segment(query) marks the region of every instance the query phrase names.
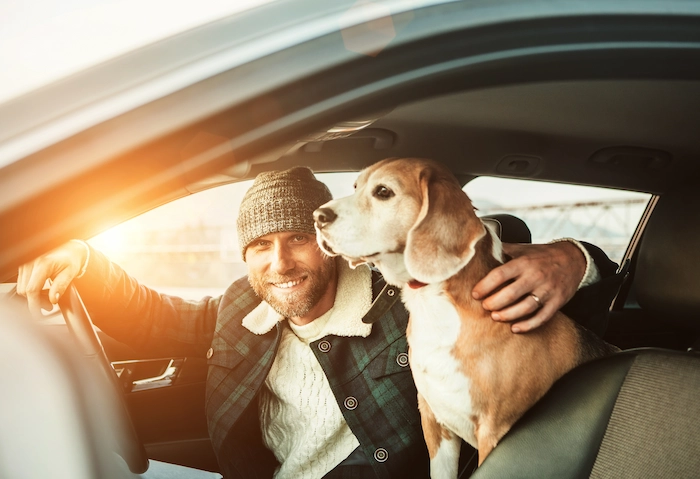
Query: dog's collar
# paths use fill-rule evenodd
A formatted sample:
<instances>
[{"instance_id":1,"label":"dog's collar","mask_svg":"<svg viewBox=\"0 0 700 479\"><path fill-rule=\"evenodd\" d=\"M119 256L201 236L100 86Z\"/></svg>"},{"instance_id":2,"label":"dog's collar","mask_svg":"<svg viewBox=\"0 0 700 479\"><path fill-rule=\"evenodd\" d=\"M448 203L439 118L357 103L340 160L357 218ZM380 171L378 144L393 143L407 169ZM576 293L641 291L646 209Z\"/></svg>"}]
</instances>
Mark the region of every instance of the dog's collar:
<instances>
[{"instance_id":1,"label":"dog's collar","mask_svg":"<svg viewBox=\"0 0 700 479\"><path fill-rule=\"evenodd\" d=\"M426 283L421 282L414 279L411 279L407 284L410 288L414 289L418 289L423 287L427 285Z\"/></svg>"}]
</instances>

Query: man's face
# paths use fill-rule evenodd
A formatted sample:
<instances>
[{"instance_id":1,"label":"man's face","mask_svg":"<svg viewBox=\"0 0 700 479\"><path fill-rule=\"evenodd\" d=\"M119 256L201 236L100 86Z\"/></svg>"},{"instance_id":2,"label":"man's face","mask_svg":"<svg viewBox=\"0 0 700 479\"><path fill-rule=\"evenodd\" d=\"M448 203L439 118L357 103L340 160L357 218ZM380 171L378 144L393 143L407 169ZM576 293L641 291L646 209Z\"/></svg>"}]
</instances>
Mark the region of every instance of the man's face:
<instances>
[{"instance_id":1,"label":"man's face","mask_svg":"<svg viewBox=\"0 0 700 479\"><path fill-rule=\"evenodd\" d=\"M281 232L268 234L253 241L246 250L245 255L249 270L249 281L255 292L279 313L287 318L303 318L302 323L306 323L318 317L332 307L335 296L336 275L335 260L324 255L319 248L314 235L300 232Z\"/></svg>"}]
</instances>

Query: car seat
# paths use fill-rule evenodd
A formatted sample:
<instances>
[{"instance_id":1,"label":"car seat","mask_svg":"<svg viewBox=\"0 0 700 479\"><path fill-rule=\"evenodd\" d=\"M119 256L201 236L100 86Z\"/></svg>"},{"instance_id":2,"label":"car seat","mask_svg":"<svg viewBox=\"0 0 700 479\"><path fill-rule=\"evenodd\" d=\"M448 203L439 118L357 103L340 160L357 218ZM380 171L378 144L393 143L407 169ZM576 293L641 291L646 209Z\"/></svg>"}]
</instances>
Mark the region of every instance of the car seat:
<instances>
[{"instance_id":1,"label":"car seat","mask_svg":"<svg viewBox=\"0 0 700 479\"><path fill-rule=\"evenodd\" d=\"M476 478L589 478L691 478L700 475L700 448L697 433L700 429L700 355L695 352L645 348L629 350L582 365L561 378L543 398L519 420L472 476ZM698 196L689 190L678 189L661 198L651 216L640 244L633 286L640 306L658 317L658 321L672 321L696 333L700 332L700 248L700 222L696 221L700 207Z\"/></svg>"},{"instance_id":2,"label":"car seat","mask_svg":"<svg viewBox=\"0 0 700 479\"><path fill-rule=\"evenodd\" d=\"M0 477L30 479L120 479L134 477L116 452L113 434L115 429L110 417L113 405L111 398L106 395L103 379L85 367L70 346L45 333L48 326L37 326L28 313L26 304L9 295L0 296L0 389Z\"/></svg>"},{"instance_id":3,"label":"car seat","mask_svg":"<svg viewBox=\"0 0 700 479\"><path fill-rule=\"evenodd\" d=\"M521 219L515 216L508 214L495 214L491 215L485 215L481 217L482 221L494 226L497 234L502 241L506 243L531 243L531 233L525 222Z\"/></svg>"}]
</instances>

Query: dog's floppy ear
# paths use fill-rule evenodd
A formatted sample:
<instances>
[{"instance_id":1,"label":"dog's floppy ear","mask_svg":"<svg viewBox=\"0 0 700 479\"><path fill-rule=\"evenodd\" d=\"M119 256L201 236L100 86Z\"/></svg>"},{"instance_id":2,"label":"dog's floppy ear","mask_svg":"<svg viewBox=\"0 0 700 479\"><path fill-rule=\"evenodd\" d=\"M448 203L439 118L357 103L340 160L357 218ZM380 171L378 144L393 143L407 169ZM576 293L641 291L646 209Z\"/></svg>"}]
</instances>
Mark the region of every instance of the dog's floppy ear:
<instances>
[{"instance_id":1,"label":"dog's floppy ear","mask_svg":"<svg viewBox=\"0 0 700 479\"><path fill-rule=\"evenodd\" d=\"M482 223L476 216L470 200L453 177L437 172L431 166L421 170L419 182L422 195L422 205L415 223L407 235L407 241L404 253L404 259L407 271L416 280L426 283L442 281L454 275L467 264L474 254L476 242L486 233Z\"/></svg>"}]
</instances>

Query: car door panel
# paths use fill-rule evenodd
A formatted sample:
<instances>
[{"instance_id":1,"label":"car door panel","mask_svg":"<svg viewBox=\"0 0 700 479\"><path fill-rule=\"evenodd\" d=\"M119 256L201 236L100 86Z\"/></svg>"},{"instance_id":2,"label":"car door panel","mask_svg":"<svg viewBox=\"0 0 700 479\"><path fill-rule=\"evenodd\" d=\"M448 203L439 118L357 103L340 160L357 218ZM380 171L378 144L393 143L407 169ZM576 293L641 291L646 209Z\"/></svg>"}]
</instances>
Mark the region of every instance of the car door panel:
<instances>
[{"instance_id":1,"label":"car door panel","mask_svg":"<svg viewBox=\"0 0 700 479\"><path fill-rule=\"evenodd\" d=\"M204 395L207 365L206 360L197 358L177 358L180 362L181 366L171 385L135 391L126 393L127 403L137 431L142 440L150 458L168 462L176 463L211 471L216 471L218 467L209 436L204 411ZM155 359L148 362L161 362Z\"/></svg>"}]
</instances>

